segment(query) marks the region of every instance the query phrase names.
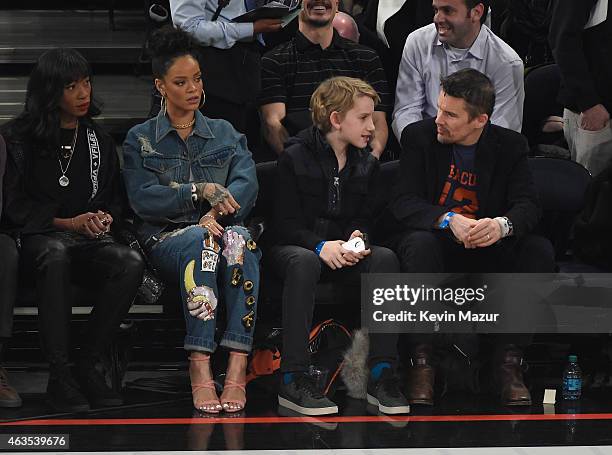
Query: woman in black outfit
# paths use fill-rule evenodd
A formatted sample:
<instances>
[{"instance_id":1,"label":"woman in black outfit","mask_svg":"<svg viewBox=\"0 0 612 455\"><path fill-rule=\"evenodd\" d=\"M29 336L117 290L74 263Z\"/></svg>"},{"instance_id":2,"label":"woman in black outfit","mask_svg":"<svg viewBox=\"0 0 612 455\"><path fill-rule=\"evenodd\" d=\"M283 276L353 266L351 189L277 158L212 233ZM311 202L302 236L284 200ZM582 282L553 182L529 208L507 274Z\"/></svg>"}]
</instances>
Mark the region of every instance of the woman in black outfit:
<instances>
[{"instance_id":1,"label":"woman in black outfit","mask_svg":"<svg viewBox=\"0 0 612 455\"><path fill-rule=\"evenodd\" d=\"M42 347L51 367L47 391L49 404L57 411L85 411L91 406L109 406L122 404L122 398L107 386L103 375L94 367L130 307L142 278L143 260L135 251L114 241L113 234L121 216L122 190L118 157L112 139L91 120L99 111L92 98L91 68L82 55L71 49L53 49L41 56L31 74L28 84L24 111L6 126L4 135L7 143L8 158L4 189L3 228L21 236L21 258L26 281L36 284ZM72 280L86 285L91 297L84 304L93 307L81 347L74 378L68 366L69 333L72 301L68 296Z\"/></svg>"},{"instance_id":2,"label":"woman in black outfit","mask_svg":"<svg viewBox=\"0 0 612 455\"><path fill-rule=\"evenodd\" d=\"M18 263L18 253L15 240L3 232L0 225L0 340L0 408L5 407L21 407L22 401L16 390L9 384L7 372L1 365L4 345L10 338L12 332L13 310L16 295ZM6 164L6 151L4 139L0 135L0 219L2 214L3 200L3 194L2 190Z\"/></svg>"}]
</instances>

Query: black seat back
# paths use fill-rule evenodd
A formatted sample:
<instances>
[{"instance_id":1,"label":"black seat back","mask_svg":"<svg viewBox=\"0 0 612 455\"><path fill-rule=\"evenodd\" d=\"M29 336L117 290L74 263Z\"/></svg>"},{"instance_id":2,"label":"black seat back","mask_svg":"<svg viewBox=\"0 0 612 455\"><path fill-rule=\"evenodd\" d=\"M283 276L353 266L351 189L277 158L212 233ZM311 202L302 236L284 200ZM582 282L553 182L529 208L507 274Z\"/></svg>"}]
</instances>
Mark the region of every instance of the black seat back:
<instances>
[{"instance_id":1,"label":"black seat back","mask_svg":"<svg viewBox=\"0 0 612 455\"><path fill-rule=\"evenodd\" d=\"M586 190L591 180L591 176L587 169L575 162L562 159L537 157L529 159L529 163L539 195L543 210L543 217L540 228L542 234L551 240L558 258L564 255L568 248L570 232L577 215L584 207Z\"/></svg>"},{"instance_id":2,"label":"black seat back","mask_svg":"<svg viewBox=\"0 0 612 455\"><path fill-rule=\"evenodd\" d=\"M269 161L256 164L256 170L259 187L258 195L256 203L250 214L250 218L262 218L268 220L272 217L276 189L277 161Z\"/></svg>"}]
</instances>

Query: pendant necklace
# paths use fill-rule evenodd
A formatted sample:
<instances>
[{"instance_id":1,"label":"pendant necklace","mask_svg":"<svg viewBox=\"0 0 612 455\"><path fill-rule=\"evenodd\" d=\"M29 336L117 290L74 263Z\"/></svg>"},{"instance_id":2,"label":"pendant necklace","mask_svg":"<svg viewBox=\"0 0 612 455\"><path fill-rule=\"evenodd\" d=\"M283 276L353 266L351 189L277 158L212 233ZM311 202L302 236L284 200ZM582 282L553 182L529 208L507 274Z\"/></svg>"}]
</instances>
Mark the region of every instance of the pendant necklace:
<instances>
[{"instance_id":1,"label":"pendant necklace","mask_svg":"<svg viewBox=\"0 0 612 455\"><path fill-rule=\"evenodd\" d=\"M68 162L64 171L60 156L58 160L62 174L58 181L61 187L67 187L70 182L69 178L66 176L73 157L76 145L78 134L79 124L77 120L77 124L73 135L72 146L62 146L62 155L64 158L68 158ZM65 155L63 152L68 149L69 148L69 153Z\"/></svg>"}]
</instances>

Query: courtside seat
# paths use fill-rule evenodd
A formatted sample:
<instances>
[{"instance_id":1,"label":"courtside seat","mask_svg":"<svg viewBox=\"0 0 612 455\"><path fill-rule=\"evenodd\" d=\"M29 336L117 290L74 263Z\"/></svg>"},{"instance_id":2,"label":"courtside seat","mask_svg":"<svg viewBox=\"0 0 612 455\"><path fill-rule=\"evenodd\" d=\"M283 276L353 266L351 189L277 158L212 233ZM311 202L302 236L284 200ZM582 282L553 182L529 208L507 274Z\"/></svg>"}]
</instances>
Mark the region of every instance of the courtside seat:
<instances>
[{"instance_id":1,"label":"courtside seat","mask_svg":"<svg viewBox=\"0 0 612 455\"><path fill-rule=\"evenodd\" d=\"M569 260L566 254L572 224L583 206L584 194L590 179L588 171L574 162L549 158L533 158L529 161L543 206L544 215L539 231L552 241L563 271L578 267L582 271L599 271L588 266ZM149 350L166 350L170 352L181 352L184 324L177 285L169 283L159 301L150 306L137 297L131 309L129 319L134 323L124 326L132 330L131 342L144 357L154 357ZM20 359L30 358L35 361L43 359L38 347L37 316L38 311L31 277L21 276L21 288L15 312L15 335L10 345L19 348ZM277 170L276 162L257 163L257 175L259 183L259 195L247 224L257 242L272 216ZM316 290L316 304L338 304L333 307L320 307L324 312L333 312L335 306L341 315L358 320L342 322L358 322L360 296L358 286L349 286L331 283L320 283ZM278 326L281 314L282 281L270 271L262 266L258 328ZM74 326L79 329L91 310L88 304L91 289L74 286L72 290ZM380 180L379 184L384 186L384 197L391 197L393 184L398 177L399 160L381 164ZM352 311L345 311L349 304Z\"/></svg>"},{"instance_id":2,"label":"courtside seat","mask_svg":"<svg viewBox=\"0 0 612 455\"><path fill-rule=\"evenodd\" d=\"M581 165L573 161L564 159L543 157L535 157L528 160L538 192L543 211L542 219L537 231L548 238L552 243L555 250L556 258L560 270L566 272L602 272L597 267L582 263L571 256L571 240L572 228L578 215L584 209L586 192L592 179L588 170Z\"/></svg>"}]
</instances>

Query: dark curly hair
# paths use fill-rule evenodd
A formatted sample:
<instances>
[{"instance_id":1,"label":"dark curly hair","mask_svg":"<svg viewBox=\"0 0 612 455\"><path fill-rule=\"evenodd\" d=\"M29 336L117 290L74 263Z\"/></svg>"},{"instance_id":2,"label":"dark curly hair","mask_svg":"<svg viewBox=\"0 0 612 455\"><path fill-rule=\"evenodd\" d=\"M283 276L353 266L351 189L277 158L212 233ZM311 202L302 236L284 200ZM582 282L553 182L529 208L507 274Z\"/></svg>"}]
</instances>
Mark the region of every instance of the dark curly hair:
<instances>
[{"instance_id":1,"label":"dark curly hair","mask_svg":"<svg viewBox=\"0 0 612 455\"><path fill-rule=\"evenodd\" d=\"M28 81L24 109L18 116L2 129L7 139L25 142L34 145L33 150L42 153L52 150L58 150L60 141L60 101L63 96L65 87L71 83L86 78L92 78L92 70L87 60L76 49L66 48L58 48L47 51L40 56L31 73ZM82 120L89 126L94 126L91 118L100 114L99 104L94 100L92 87L90 108Z\"/></svg>"},{"instance_id":2,"label":"dark curly hair","mask_svg":"<svg viewBox=\"0 0 612 455\"><path fill-rule=\"evenodd\" d=\"M149 43L149 48L152 55L152 72L154 77L160 79L164 77L169 69L177 58L188 55L198 60L198 56L195 50L195 45L190 35L178 28L171 25L167 25L154 32L151 37Z\"/></svg>"}]
</instances>

